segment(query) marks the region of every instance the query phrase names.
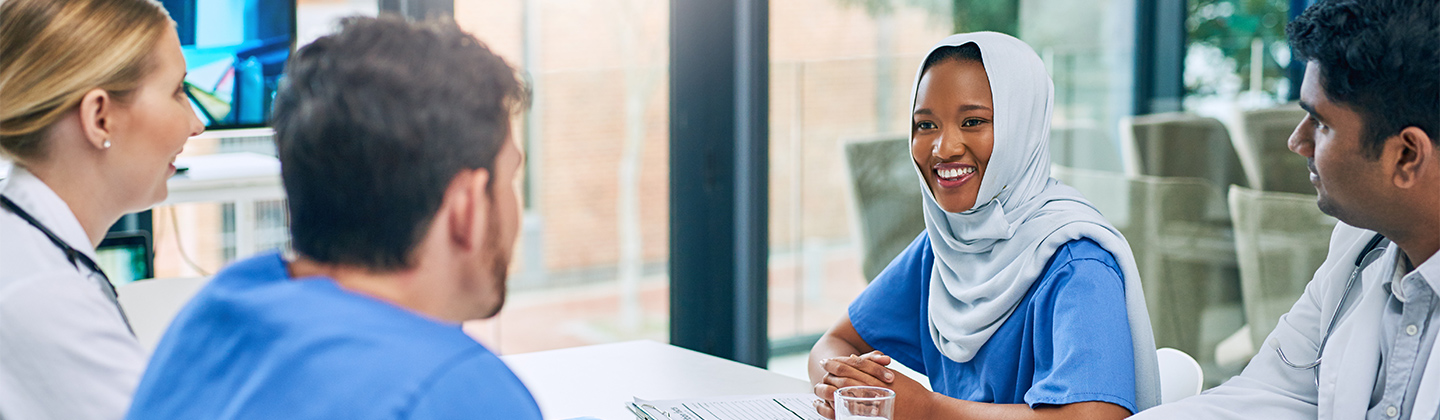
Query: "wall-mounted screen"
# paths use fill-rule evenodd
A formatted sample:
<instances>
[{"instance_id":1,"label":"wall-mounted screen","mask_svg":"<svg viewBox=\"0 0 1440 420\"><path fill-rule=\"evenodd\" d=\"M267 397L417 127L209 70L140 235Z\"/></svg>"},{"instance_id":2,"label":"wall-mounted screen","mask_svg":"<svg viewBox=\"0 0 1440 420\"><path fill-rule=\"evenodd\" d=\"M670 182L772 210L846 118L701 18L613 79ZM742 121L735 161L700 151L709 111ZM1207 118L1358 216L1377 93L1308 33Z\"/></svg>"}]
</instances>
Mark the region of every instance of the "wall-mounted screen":
<instances>
[{"instance_id":1,"label":"wall-mounted screen","mask_svg":"<svg viewBox=\"0 0 1440 420\"><path fill-rule=\"evenodd\" d=\"M295 0L160 0L175 21L187 65L186 92L192 106L208 129L259 127L266 124L274 95L284 71L284 67L293 47L295 36Z\"/></svg>"}]
</instances>

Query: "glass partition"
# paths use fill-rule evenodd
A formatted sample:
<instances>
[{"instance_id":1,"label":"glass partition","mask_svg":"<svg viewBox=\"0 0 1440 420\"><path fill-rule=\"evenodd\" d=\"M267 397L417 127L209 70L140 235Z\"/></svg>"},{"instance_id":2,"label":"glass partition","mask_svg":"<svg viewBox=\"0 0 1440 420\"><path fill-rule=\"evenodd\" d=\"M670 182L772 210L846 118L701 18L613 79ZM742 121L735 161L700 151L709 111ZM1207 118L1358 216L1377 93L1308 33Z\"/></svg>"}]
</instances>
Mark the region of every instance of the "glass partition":
<instances>
[{"instance_id":1,"label":"glass partition","mask_svg":"<svg viewBox=\"0 0 1440 420\"><path fill-rule=\"evenodd\" d=\"M775 354L807 351L813 340L836 322L869 279L923 230L917 189L912 197L878 191L917 188L908 151L910 94L916 71L931 45L953 32L1018 27L1018 36L1032 45L1046 63L1057 86L1051 160L1068 166L1119 171L1118 120L1129 112L1134 5L1130 0L1108 0L1084 3L1058 0L903 1L899 0L795 0L771 2L771 94L770 333Z\"/></svg>"},{"instance_id":2,"label":"glass partition","mask_svg":"<svg viewBox=\"0 0 1440 420\"><path fill-rule=\"evenodd\" d=\"M465 324L467 332L503 353L516 353L637 339L668 341L668 81L668 2L664 0L621 0L598 2L547 0L497 0L482 2L455 2L455 20L524 73L533 93L530 109L514 121L514 134L525 151L524 220L511 269L507 305L497 318Z\"/></svg>"},{"instance_id":3,"label":"glass partition","mask_svg":"<svg viewBox=\"0 0 1440 420\"><path fill-rule=\"evenodd\" d=\"M866 157L867 163L856 162L845 151L847 146L885 140L907 141L910 92L917 66L932 44L950 33L951 18L928 6L840 0L770 1L770 242L769 331L775 356L807 352L817 336L836 323L869 280L862 267L867 249L876 247L861 240L860 228L867 213L881 218L890 217L861 207L887 204L855 200L866 192L855 192L856 165L868 165L879 171L900 167L905 188L916 188L907 147L887 148L887 155ZM915 228L899 235L907 245L924 227L915 218L910 225L900 224L897 229Z\"/></svg>"}]
</instances>

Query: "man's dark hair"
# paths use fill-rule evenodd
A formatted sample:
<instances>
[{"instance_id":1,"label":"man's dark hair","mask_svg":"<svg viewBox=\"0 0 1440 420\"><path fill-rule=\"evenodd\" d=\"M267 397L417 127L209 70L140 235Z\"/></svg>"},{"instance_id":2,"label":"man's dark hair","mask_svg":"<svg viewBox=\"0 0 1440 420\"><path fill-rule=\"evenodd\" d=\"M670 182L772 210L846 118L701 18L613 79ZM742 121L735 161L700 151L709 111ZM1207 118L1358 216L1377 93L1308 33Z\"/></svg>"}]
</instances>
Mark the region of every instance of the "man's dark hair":
<instances>
[{"instance_id":1,"label":"man's dark hair","mask_svg":"<svg viewBox=\"0 0 1440 420\"><path fill-rule=\"evenodd\" d=\"M925 60L922 65L921 73L928 71L932 66L942 62L955 61L971 61L983 64L982 54L977 44L973 42L969 42L958 46L948 46L935 49Z\"/></svg>"},{"instance_id":2,"label":"man's dark hair","mask_svg":"<svg viewBox=\"0 0 1440 420\"><path fill-rule=\"evenodd\" d=\"M1355 110L1363 120L1361 144L1367 158L1378 158L1385 140L1407 127L1418 127L1440 146L1440 133L1440 0L1322 0L1307 9L1286 27L1292 49L1300 59L1318 61L1321 85L1328 97Z\"/></svg>"},{"instance_id":3,"label":"man's dark hair","mask_svg":"<svg viewBox=\"0 0 1440 420\"><path fill-rule=\"evenodd\" d=\"M509 119L527 103L528 91L512 67L452 21L409 23L394 17L344 19L339 33L322 37L298 51L288 64L288 78L275 97L272 121L289 204L293 250L317 262L358 266L377 271L392 271L411 267L413 251L434 219L450 182L461 170L485 168L493 173L496 156L509 136Z\"/></svg>"}]
</instances>

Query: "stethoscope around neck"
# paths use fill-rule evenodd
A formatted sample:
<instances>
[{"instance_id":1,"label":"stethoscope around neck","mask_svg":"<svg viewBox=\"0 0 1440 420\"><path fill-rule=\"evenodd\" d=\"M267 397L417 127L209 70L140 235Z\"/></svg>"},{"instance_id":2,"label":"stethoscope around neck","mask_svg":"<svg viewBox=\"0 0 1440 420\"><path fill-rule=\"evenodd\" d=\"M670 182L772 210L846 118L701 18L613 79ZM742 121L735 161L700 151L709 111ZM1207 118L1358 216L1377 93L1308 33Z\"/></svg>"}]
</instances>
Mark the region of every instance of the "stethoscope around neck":
<instances>
[{"instance_id":1,"label":"stethoscope around neck","mask_svg":"<svg viewBox=\"0 0 1440 420\"><path fill-rule=\"evenodd\" d=\"M1332 313L1325 333L1317 350L1315 358L1312 362L1304 363L1296 363L1291 361L1282 350L1278 339L1272 339L1273 346L1281 362L1294 369L1315 369L1317 386L1319 382L1319 374L1318 367L1323 361L1323 354L1328 341L1338 324L1339 319L1347 304L1354 286L1364 269L1381 255L1386 247L1380 245L1384 239L1383 235L1376 234L1367 244L1355 260L1355 266L1347 281L1344 291L1338 304Z\"/></svg>"},{"instance_id":2,"label":"stethoscope around neck","mask_svg":"<svg viewBox=\"0 0 1440 420\"><path fill-rule=\"evenodd\" d=\"M118 311L122 321L133 336L134 332L124 311L118 301L118 294L99 265L83 253L65 243L65 241L28 213L22 209L7 197L0 195L0 207L10 211L46 236L51 242L65 254L67 260L74 266L78 268L82 265L91 271L90 277L95 279L106 296Z\"/></svg>"}]
</instances>

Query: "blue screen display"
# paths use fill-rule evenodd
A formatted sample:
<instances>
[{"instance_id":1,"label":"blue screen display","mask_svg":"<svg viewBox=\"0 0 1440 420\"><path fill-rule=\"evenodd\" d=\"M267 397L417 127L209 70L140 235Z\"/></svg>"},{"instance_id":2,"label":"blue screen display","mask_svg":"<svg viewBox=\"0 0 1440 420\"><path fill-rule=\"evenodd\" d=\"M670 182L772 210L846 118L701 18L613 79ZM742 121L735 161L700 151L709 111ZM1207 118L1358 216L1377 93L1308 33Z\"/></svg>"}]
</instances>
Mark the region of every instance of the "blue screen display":
<instances>
[{"instance_id":1,"label":"blue screen display","mask_svg":"<svg viewBox=\"0 0 1440 420\"><path fill-rule=\"evenodd\" d=\"M209 129L263 126L267 121L273 98L292 48L295 30L294 0L161 0L175 22L187 65L186 92L196 113Z\"/></svg>"},{"instance_id":2,"label":"blue screen display","mask_svg":"<svg viewBox=\"0 0 1440 420\"><path fill-rule=\"evenodd\" d=\"M118 286L147 278L147 270L146 265L150 263L144 245L128 245L96 248L96 262L101 268L112 285Z\"/></svg>"}]
</instances>

